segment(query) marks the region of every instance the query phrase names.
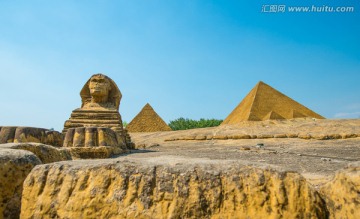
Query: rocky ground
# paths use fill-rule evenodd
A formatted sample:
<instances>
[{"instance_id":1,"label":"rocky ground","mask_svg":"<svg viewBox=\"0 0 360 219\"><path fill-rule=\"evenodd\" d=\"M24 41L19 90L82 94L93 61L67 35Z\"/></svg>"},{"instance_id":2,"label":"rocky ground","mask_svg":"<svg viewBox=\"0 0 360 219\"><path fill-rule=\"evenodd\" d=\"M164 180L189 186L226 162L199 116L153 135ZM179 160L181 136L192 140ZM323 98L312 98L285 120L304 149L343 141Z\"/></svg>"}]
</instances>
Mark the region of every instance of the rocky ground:
<instances>
[{"instance_id":1,"label":"rocky ground","mask_svg":"<svg viewBox=\"0 0 360 219\"><path fill-rule=\"evenodd\" d=\"M137 133L132 133L131 136L139 150L134 152L130 156L139 159L157 157L166 157L191 158L199 160L228 160L239 161L253 165L269 165L279 167L288 170L298 172L316 186L329 180L333 177L335 172L345 167L350 163L360 160L360 120L308 120L269 121L259 122L245 122L237 126L222 126L218 127L171 132ZM256 136L254 139L228 139L228 137L235 136L245 136L243 135ZM326 136L334 136L339 135L338 139L317 140L320 139L326 139ZM204 139L200 136L210 136L210 140L195 140L198 139ZM283 137L277 138L283 134L291 137ZM214 136L221 137L217 140ZM311 139L304 138L305 135Z\"/></svg>"},{"instance_id":2,"label":"rocky ground","mask_svg":"<svg viewBox=\"0 0 360 219\"><path fill-rule=\"evenodd\" d=\"M4 175L8 167L16 169L18 165L8 155L10 151L25 150L33 152L44 164L27 164L29 175L25 178L24 171L20 171L24 185L19 181L16 185L15 199L20 206L19 199L21 195L21 218L360 218L360 130L360 120L306 120L251 122L245 122L237 126L223 126L210 128L179 131L144 133L131 133L131 138L138 149L107 159L75 160L56 162L60 159L68 160L69 155L58 149L54 150L40 144L4 144L0 152L3 170L0 171L11 187L11 180ZM8 201L12 195L7 193L3 201L7 215L17 215L20 209L11 209ZM40 157L45 150L49 155ZM26 159L29 152L23 152ZM17 153L20 160L22 155Z\"/></svg>"},{"instance_id":3,"label":"rocky ground","mask_svg":"<svg viewBox=\"0 0 360 219\"><path fill-rule=\"evenodd\" d=\"M162 158L158 160L183 160L190 159L204 162L211 161L216 161L220 162L221 160L236 161L255 166L260 165L276 166L289 171L295 171L303 175L310 182L317 186L319 184L331 179L336 171L345 167L350 163L356 161L360 161L360 150L359 139L346 139L326 141L314 140L290 139L244 139L240 140L220 140L200 141L168 142L160 144L152 143L145 149L140 149L136 151L132 151L132 154L124 155L117 159L124 159L128 157L139 159L147 159ZM258 144L264 144L259 148Z\"/></svg>"}]
</instances>

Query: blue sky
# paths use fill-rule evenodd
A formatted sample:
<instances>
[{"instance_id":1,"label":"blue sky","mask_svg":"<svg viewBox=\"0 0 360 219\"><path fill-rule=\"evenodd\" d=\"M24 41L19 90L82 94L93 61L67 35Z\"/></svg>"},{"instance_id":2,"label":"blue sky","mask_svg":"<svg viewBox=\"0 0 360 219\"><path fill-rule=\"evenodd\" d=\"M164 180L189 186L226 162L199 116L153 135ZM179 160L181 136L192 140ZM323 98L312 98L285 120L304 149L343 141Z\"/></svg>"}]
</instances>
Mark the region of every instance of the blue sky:
<instances>
[{"instance_id":1,"label":"blue sky","mask_svg":"<svg viewBox=\"0 0 360 219\"><path fill-rule=\"evenodd\" d=\"M116 82L123 95L120 105L120 112L124 120L129 122L148 101L166 122L183 116L192 119L207 118L224 119L257 83L261 80L327 118L360 118L360 1L344 0L288 0L215 1L207 0L163 0L47 1L16 1L0 0L0 95L1 99L0 116L0 125L32 126L62 130L64 121L69 118L71 111L81 106L79 91L91 75L100 72L106 74ZM262 5L280 5L291 6L352 6L356 11L349 13L261 13Z\"/></svg>"}]
</instances>

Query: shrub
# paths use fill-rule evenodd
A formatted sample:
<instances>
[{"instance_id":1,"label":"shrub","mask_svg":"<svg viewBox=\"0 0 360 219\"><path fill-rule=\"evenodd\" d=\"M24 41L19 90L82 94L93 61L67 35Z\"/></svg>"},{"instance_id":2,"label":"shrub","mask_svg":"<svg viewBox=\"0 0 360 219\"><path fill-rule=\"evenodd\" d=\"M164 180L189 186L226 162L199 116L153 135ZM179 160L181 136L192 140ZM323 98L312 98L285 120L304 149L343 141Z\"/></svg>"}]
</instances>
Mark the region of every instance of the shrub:
<instances>
[{"instance_id":1,"label":"shrub","mask_svg":"<svg viewBox=\"0 0 360 219\"><path fill-rule=\"evenodd\" d=\"M129 124L125 121L121 122L123 123L123 127L126 128L126 126Z\"/></svg>"},{"instance_id":2,"label":"shrub","mask_svg":"<svg viewBox=\"0 0 360 219\"><path fill-rule=\"evenodd\" d=\"M213 119L206 119L202 118L199 120L194 120L186 118L181 117L177 119L172 121L168 124L172 129L173 130L183 130L199 128L211 127L218 126L222 123L223 120Z\"/></svg>"}]
</instances>

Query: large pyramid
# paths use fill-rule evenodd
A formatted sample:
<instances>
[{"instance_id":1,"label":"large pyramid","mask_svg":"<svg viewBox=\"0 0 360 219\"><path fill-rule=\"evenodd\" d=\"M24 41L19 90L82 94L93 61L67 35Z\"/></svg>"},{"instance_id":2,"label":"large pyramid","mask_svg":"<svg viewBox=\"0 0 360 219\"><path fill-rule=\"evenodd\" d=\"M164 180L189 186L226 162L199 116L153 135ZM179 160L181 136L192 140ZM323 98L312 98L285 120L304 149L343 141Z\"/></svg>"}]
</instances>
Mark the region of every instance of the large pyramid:
<instances>
[{"instance_id":1,"label":"large pyramid","mask_svg":"<svg viewBox=\"0 0 360 219\"><path fill-rule=\"evenodd\" d=\"M151 106L147 103L142 109L135 117L127 126L126 129L130 132L147 132L166 131L170 131L172 130L163 120L154 110Z\"/></svg>"},{"instance_id":2,"label":"large pyramid","mask_svg":"<svg viewBox=\"0 0 360 219\"><path fill-rule=\"evenodd\" d=\"M249 93L241 102L229 115L221 124L234 124L238 123L242 121L260 121L267 120L290 119L308 117L321 119L325 118L290 98L268 85L260 81Z\"/></svg>"}]
</instances>

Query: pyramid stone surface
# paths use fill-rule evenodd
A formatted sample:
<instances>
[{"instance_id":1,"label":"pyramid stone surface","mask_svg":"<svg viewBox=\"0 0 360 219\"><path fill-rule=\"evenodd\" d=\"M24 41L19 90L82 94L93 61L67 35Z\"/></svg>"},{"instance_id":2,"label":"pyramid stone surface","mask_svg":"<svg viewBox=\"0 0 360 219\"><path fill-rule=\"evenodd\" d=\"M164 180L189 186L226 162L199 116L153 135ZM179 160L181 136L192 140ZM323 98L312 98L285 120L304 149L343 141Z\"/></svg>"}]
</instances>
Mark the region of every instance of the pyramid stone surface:
<instances>
[{"instance_id":1,"label":"pyramid stone surface","mask_svg":"<svg viewBox=\"0 0 360 219\"><path fill-rule=\"evenodd\" d=\"M129 132L147 132L166 131L170 131L172 130L163 120L154 110L151 106L147 103L131 122L126 127Z\"/></svg>"},{"instance_id":2,"label":"pyramid stone surface","mask_svg":"<svg viewBox=\"0 0 360 219\"><path fill-rule=\"evenodd\" d=\"M288 119L301 118L308 117L313 118L324 119L325 118L290 98L268 85L260 81L249 93L241 102L229 115L223 122L222 124L235 124L244 121L260 121L267 120Z\"/></svg>"}]
</instances>

